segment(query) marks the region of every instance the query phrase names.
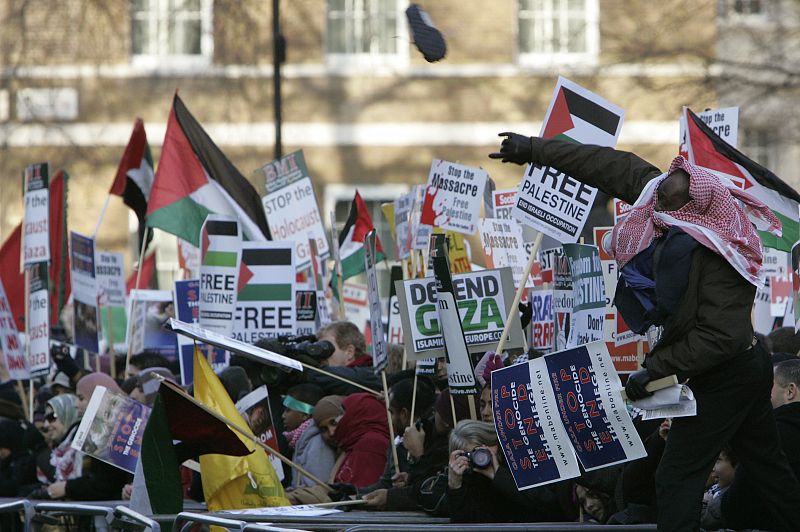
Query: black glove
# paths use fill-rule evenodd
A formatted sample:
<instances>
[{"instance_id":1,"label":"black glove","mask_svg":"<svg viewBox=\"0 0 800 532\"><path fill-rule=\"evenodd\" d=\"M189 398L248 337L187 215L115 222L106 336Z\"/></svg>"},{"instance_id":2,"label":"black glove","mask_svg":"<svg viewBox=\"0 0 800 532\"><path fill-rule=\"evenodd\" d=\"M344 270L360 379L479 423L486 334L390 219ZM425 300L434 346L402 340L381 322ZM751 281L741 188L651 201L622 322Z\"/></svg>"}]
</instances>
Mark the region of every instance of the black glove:
<instances>
[{"instance_id":1,"label":"black glove","mask_svg":"<svg viewBox=\"0 0 800 532\"><path fill-rule=\"evenodd\" d=\"M646 390L645 388L648 383L652 380L652 376L646 368L629 374L625 388L626 396L632 401L636 401L653 395L653 393Z\"/></svg>"},{"instance_id":2,"label":"black glove","mask_svg":"<svg viewBox=\"0 0 800 532\"><path fill-rule=\"evenodd\" d=\"M500 151L488 155L493 159L502 159L502 162L511 162L520 165L530 163L532 158L532 150L530 137L511 132L503 132L498 135L506 137L501 144Z\"/></svg>"},{"instance_id":3,"label":"black glove","mask_svg":"<svg viewBox=\"0 0 800 532\"><path fill-rule=\"evenodd\" d=\"M50 354L52 359L59 370L67 375L72 381L75 375L77 375L80 370L80 368L70 354L70 350L69 345L55 341L51 347Z\"/></svg>"}]
</instances>

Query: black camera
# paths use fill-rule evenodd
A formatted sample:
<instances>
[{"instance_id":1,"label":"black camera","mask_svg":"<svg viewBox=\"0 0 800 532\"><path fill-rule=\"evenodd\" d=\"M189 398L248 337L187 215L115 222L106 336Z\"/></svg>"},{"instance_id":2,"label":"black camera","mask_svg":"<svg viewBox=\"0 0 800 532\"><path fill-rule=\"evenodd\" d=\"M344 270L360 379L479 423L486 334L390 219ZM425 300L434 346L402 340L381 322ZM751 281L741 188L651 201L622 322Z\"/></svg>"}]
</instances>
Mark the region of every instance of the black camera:
<instances>
[{"instance_id":1,"label":"black camera","mask_svg":"<svg viewBox=\"0 0 800 532\"><path fill-rule=\"evenodd\" d=\"M318 361L327 359L334 353L335 348L331 342L325 340L317 341L316 337L311 335L304 336L282 335L277 338L285 350L285 355L293 358L299 355L308 356Z\"/></svg>"},{"instance_id":2,"label":"black camera","mask_svg":"<svg viewBox=\"0 0 800 532\"><path fill-rule=\"evenodd\" d=\"M470 452L463 452L460 456L466 456L469 462L471 469L487 469L492 463L492 455L491 451L485 448L477 448Z\"/></svg>"}]
</instances>

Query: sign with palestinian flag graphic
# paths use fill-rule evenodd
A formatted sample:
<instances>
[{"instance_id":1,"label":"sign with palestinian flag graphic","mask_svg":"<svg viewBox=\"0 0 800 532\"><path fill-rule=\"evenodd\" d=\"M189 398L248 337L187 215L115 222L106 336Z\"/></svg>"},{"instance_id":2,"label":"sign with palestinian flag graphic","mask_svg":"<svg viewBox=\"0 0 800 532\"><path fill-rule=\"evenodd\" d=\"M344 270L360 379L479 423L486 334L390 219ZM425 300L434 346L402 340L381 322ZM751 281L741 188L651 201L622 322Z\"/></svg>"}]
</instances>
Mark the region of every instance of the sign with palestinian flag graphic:
<instances>
[{"instance_id":1,"label":"sign with palestinian flag graphic","mask_svg":"<svg viewBox=\"0 0 800 532\"><path fill-rule=\"evenodd\" d=\"M686 147L689 161L710 171L720 177L728 179L768 206L782 223L782 236L776 236L760 229L759 233L764 246L789 252L794 244L800 239L800 223L798 211L800 204L800 195L790 186L769 170L757 163L723 140L700 118L688 108L683 108L687 130ZM760 220L753 220L758 229L764 228Z\"/></svg>"},{"instance_id":2,"label":"sign with palestinian flag graphic","mask_svg":"<svg viewBox=\"0 0 800 532\"><path fill-rule=\"evenodd\" d=\"M207 217L201 229L200 301L199 306L199 325L204 328L225 336L230 336L233 331L233 316L237 298L242 239L241 228L237 220L233 216L213 214Z\"/></svg>"},{"instance_id":3,"label":"sign with palestinian flag graphic","mask_svg":"<svg viewBox=\"0 0 800 532\"><path fill-rule=\"evenodd\" d=\"M295 323L296 317L294 283L296 274L294 261L296 243L292 241L281 241L277 242L242 242L241 263L238 282L238 295L235 309L233 338L246 343L254 343L261 339L286 334L295 334Z\"/></svg>"},{"instance_id":4,"label":"sign with palestinian flag graphic","mask_svg":"<svg viewBox=\"0 0 800 532\"><path fill-rule=\"evenodd\" d=\"M512 210L512 216L521 222L563 243L576 243L588 218L597 190L576 180L555 168L544 166L528 165L518 189L515 205ZM560 77L544 120L540 137L558 139L570 142L611 147L615 146L621 130L624 114L622 109L565 78Z\"/></svg>"},{"instance_id":5,"label":"sign with palestinian flag graphic","mask_svg":"<svg viewBox=\"0 0 800 532\"><path fill-rule=\"evenodd\" d=\"M375 227L365 204L359 193L356 191L347 220L339 236L339 251L343 281L365 271L364 243L365 237ZM382 261L385 257L380 240L376 236L376 263Z\"/></svg>"}]
</instances>

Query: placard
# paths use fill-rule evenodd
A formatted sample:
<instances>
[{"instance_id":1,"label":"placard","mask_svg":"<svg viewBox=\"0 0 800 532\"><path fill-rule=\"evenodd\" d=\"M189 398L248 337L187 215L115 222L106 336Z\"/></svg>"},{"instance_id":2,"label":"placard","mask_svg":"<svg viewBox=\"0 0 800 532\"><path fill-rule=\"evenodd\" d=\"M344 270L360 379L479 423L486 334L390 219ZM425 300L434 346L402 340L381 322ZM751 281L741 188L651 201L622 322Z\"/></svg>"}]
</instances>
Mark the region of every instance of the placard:
<instances>
[{"instance_id":1,"label":"placard","mask_svg":"<svg viewBox=\"0 0 800 532\"><path fill-rule=\"evenodd\" d=\"M257 388L236 402L235 406L245 420L255 436L263 443L275 450L279 450L279 445L269 401L268 387L264 385ZM282 462L273 454L264 449L279 480L283 481L285 476Z\"/></svg>"},{"instance_id":2,"label":"placard","mask_svg":"<svg viewBox=\"0 0 800 532\"><path fill-rule=\"evenodd\" d=\"M173 361L177 360L177 340L175 335L164 329L164 325L177 314L172 292L168 290L131 290L128 307L128 316L132 321L130 329L131 335L131 353L136 354L146 350L157 352L169 360Z\"/></svg>"},{"instance_id":3,"label":"placard","mask_svg":"<svg viewBox=\"0 0 800 532\"><path fill-rule=\"evenodd\" d=\"M24 197L22 263L24 267L41 262L50 261L49 228L49 163L40 163L27 166L24 172Z\"/></svg>"},{"instance_id":4,"label":"placard","mask_svg":"<svg viewBox=\"0 0 800 532\"><path fill-rule=\"evenodd\" d=\"M143 435L151 412L150 408L129 397L115 393L102 386L97 386L94 391L71 444L72 448L130 473L134 475L140 455Z\"/></svg>"},{"instance_id":5,"label":"placard","mask_svg":"<svg viewBox=\"0 0 800 532\"><path fill-rule=\"evenodd\" d=\"M28 315L26 320L27 354L27 368L31 377L47 374L50 368L50 325L49 320L48 263L42 262L27 267L28 275Z\"/></svg>"},{"instance_id":6,"label":"placard","mask_svg":"<svg viewBox=\"0 0 800 532\"><path fill-rule=\"evenodd\" d=\"M177 320L194 324L199 324L199 279L175 280L174 289L174 306ZM193 383L193 366L195 341L183 335L175 335L177 340L180 372L181 384L186 387ZM214 371L220 371L228 366L228 353L222 349L203 349L204 353L207 357L210 351L210 362Z\"/></svg>"},{"instance_id":7,"label":"placard","mask_svg":"<svg viewBox=\"0 0 800 532\"><path fill-rule=\"evenodd\" d=\"M291 240L296 244L295 259L297 268L308 268L311 258L308 244L308 236L310 232L317 244L319 255L324 258L329 256L330 252L315 193L302 150L298 150L267 164L261 169L265 176L267 193L262 200L271 234L274 240Z\"/></svg>"},{"instance_id":8,"label":"placard","mask_svg":"<svg viewBox=\"0 0 800 532\"><path fill-rule=\"evenodd\" d=\"M523 277L527 263L527 256L525 255L522 228L514 219L481 218L480 233L481 241L486 261L486 267L490 269L495 268L510 267L516 288L523 282ZM533 287L533 280L529 276L524 281L526 287Z\"/></svg>"},{"instance_id":9,"label":"placard","mask_svg":"<svg viewBox=\"0 0 800 532\"><path fill-rule=\"evenodd\" d=\"M509 268L497 269L453 275L453 282L455 298L466 340L470 352L481 353L497 345L503 330L505 318L508 314L514 296L513 279ZM407 357L412 360L445 356L437 311L435 283L432 277L395 282L400 306ZM513 320L506 344L508 349L523 348L523 339L519 320Z\"/></svg>"},{"instance_id":10,"label":"placard","mask_svg":"<svg viewBox=\"0 0 800 532\"><path fill-rule=\"evenodd\" d=\"M98 289L99 309L102 325L101 330L107 346L118 352L127 352L125 338L127 327L127 322L125 313L126 289L124 266L124 257L122 253L96 250L96 267L95 271Z\"/></svg>"},{"instance_id":11,"label":"placard","mask_svg":"<svg viewBox=\"0 0 800 532\"><path fill-rule=\"evenodd\" d=\"M555 336L555 332L553 308L553 293L552 289L538 288L530 291L529 295L531 302L532 313L531 322L531 334L530 343L531 347L543 353L547 353L553 350Z\"/></svg>"},{"instance_id":12,"label":"placard","mask_svg":"<svg viewBox=\"0 0 800 532\"><path fill-rule=\"evenodd\" d=\"M376 233L374 229L365 236L364 245L365 269L367 280L369 310L370 314L370 322L373 368L375 373L379 373L386 368L388 354L382 318L382 313L376 268Z\"/></svg>"},{"instance_id":13,"label":"placard","mask_svg":"<svg viewBox=\"0 0 800 532\"><path fill-rule=\"evenodd\" d=\"M73 337L75 345L93 353L99 353L99 328L98 289L96 280L95 251L95 239L71 231L70 238L71 277L74 310L73 315Z\"/></svg>"},{"instance_id":14,"label":"placard","mask_svg":"<svg viewBox=\"0 0 800 532\"><path fill-rule=\"evenodd\" d=\"M300 336L314 335L318 329L316 324L318 307L317 304L317 294L316 290L295 290L296 328L296 334Z\"/></svg>"},{"instance_id":15,"label":"placard","mask_svg":"<svg viewBox=\"0 0 800 532\"><path fill-rule=\"evenodd\" d=\"M570 265L570 270L572 277L573 301L571 333L574 337L575 345L580 345L596 341L603 340L603 325L605 314L606 296L603 278L603 271L597 247L583 244L564 244L563 248Z\"/></svg>"},{"instance_id":16,"label":"placard","mask_svg":"<svg viewBox=\"0 0 800 532\"><path fill-rule=\"evenodd\" d=\"M10 379L15 380L26 380L30 378L16 325L12 311L1 279L0 280L0 349L1 347L5 366L9 373Z\"/></svg>"},{"instance_id":17,"label":"placard","mask_svg":"<svg viewBox=\"0 0 800 532\"><path fill-rule=\"evenodd\" d=\"M202 327L227 336L232 334L234 326L234 314L237 297L241 257L242 239L241 227L236 217L228 215L209 214L201 229L200 299L199 314L199 322Z\"/></svg>"},{"instance_id":18,"label":"placard","mask_svg":"<svg viewBox=\"0 0 800 532\"><path fill-rule=\"evenodd\" d=\"M519 186L516 202L511 215L522 223L540 231L563 243L577 243L591 209L597 190L552 167L528 165ZM620 134L624 113L622 109L563 77L559 77L554 93L544 120L540 138L556 137L577 143L614 147Z\"/></svg>"},{"instance_id":19,"label":"placard","mask_svg":"<svg viewBox=\"0 0 800 532\"><path fill-rule=\"evenodd\" d=\"M396 281L402 281L403 275L401 266L396 265L391 267L390 276L390 292L388 304L387 344L403 344L404 340L401 314L399 301L397 296Z\"/></svg>"},{"instance_id":20,"label":"placard","mask_svg":"<svg viewBox=\"0 0 800 532\"><path fill-rule=\"evenodd\" d=\"M236 339L248 343L255 343L264 338L275 338L280 335L293 335L296 329L295 290L296 271L294 261L295 243L287 241L273 241L271 242L243 242L241 252L241 266L240 266L232 336Z\"/></svg>"},{"instance_id":21,"label":"placard","mask_svg":"<svg viewBox=\"0 0 800 532\"><path fill-rule=\"evenodd\" d=\"M565 255L554 256L553 265L553 277L554 281L553 296L555 350L562 350L574 346L574 334L572 330L572 313L574 306L574 294L569 260Z\"/></svg>"},{"instance_id":22,"label":"placard","mask_svg":"<svg viewBox=\"0 0 800 532\"><path fill-rule=\"evenodd\" d=\"M485 170L473 168L455 163L434 159L432 163L428 178L426 192L421 214L421 223L431 226L471 235L478 230L479 213L486 181L488 175Z\"/></svg>"}]
</instances>

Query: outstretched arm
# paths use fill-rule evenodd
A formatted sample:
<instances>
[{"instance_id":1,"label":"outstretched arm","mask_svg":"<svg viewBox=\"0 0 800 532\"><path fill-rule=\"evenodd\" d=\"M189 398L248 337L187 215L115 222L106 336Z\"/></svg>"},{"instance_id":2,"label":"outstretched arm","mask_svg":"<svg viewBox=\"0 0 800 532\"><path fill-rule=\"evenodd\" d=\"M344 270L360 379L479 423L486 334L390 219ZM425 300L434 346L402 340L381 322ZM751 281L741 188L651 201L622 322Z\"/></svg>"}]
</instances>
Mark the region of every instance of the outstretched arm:
<instances>
[{"instance_id":1,"label":"outstretched arm","mask_svg":"<svg viewBox=\"0 0 800 532\"><path fill-rule=\"evenodd\" d=\"M604 192L632 204L636 201L645 184L662 173L657 167L632 153L611 148L592 145L583 145L559 139L544 139L537 137L527 137L514 133L507 132L499 134L505 137L502 142L500 151L489 155L489 157L519 164L533 163L555 168L586 184L598 188Z\"/></svg>"}]
</instances>

